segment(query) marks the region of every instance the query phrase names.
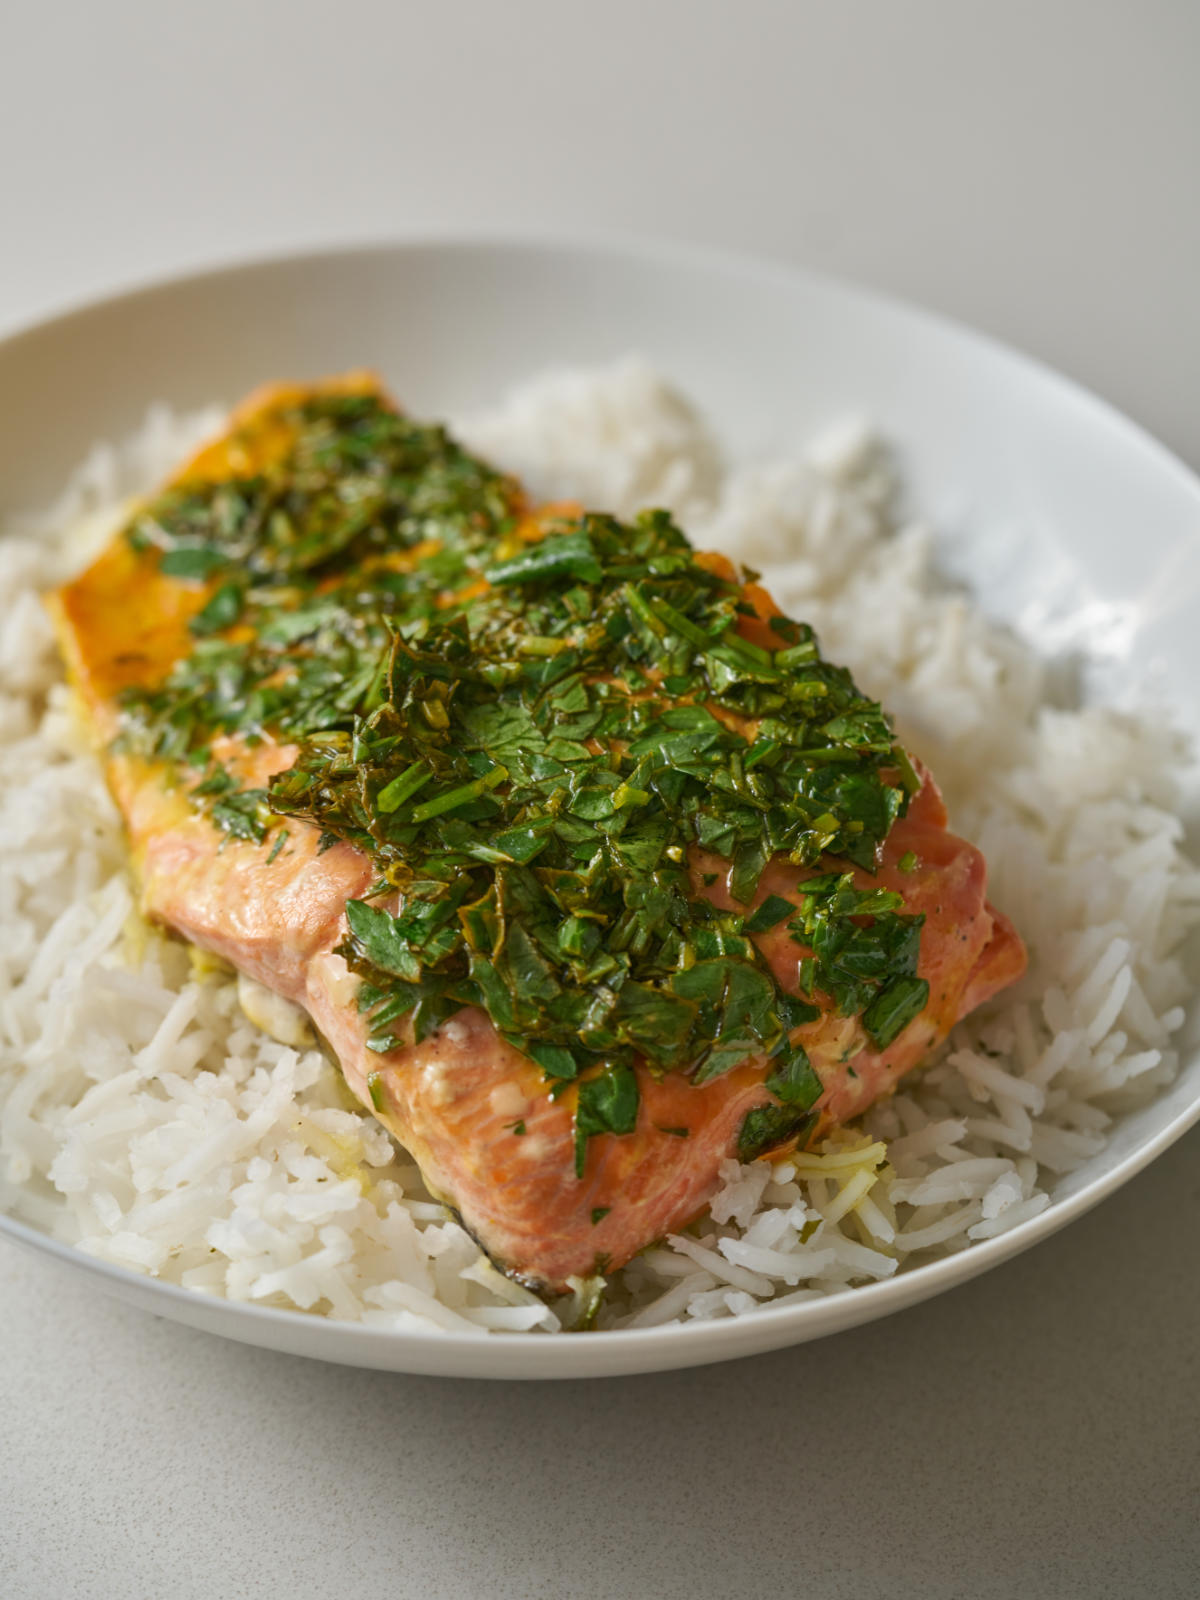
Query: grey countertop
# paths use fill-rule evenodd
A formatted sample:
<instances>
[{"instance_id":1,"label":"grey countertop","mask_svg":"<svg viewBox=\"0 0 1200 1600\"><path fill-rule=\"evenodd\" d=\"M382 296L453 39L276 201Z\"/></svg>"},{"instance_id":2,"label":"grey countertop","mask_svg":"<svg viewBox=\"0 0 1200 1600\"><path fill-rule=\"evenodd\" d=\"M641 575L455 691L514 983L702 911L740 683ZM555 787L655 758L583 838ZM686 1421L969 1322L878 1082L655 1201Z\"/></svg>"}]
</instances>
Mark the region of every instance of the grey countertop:
<instances>
[{"instance_id":1,"label":"grey countertop","mask_svg":"<svg viewBox=\"0 0 1200 1600\"><path fill-rule=\"evenodd\" d=\"M411 1378L334 1368L226 1343L116 1304L42 1260L4 1251L0 1318L5 1449L0 1457L0 1591L10 1597L259 1597L281 1591L293 1597L381 1593L432 1600L484 1597L719 1597L771 1593L904 1600L1195 1596L1200 1569L1200 1375L1195 1220L1200 1204L1200 1134L1192 1133L1122 1192L1068 1230L992 1274L892 1319L788 1352L665 1376L545 1385Z\"/></svg>"},{"instance_id":2,"label":"grey countertop","mask_svg":"<svg viewBox=\"0 0 1200 1600\"><path fill-rule=\"evenodd\" d=\"M998 7L969 0L851 0L817 3L513 0L507 5L370 3L44 4L35 11L0 1L1 328L127 282L248 252L442 226L614 229L709 240L843 273L967 319L1082 378L1199 465L1197 316L1200 9L1189 0L1049 0ZM780 1590L824 1597L1162 1597L1200 1593L1200 1131L1077 1225L987 1277L888 1321L786 1353L674 1375L546 1387L407 1378L341 1370L224 1343L118 1305L51 1264L0 1245L0 1593L10 1600L392 1593L401 1597L724 1596Z\"/></svg>"}]
</instances>

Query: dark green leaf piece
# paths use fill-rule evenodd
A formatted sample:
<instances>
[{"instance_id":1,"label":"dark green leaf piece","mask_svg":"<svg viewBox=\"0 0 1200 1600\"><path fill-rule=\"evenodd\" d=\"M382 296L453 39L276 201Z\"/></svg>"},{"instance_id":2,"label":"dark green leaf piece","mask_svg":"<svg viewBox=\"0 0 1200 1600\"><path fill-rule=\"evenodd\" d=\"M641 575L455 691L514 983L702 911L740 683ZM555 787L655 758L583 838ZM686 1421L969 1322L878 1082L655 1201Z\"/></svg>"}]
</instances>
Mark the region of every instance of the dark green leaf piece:
<instances>
[{"instance_id":1,"label":"dark green leaf piece","mask_svg":"<svg viewBox=\"0 0 1200 1600\"><path fill-rule=\"evenodd\" d=\"M234 583L226 583L217 589L206 604L189 622L190 631L195 635L201 637L222 631L230 627L237 621L242 609L244 596L241 586Z\"/></svg>"},{"instance_id":2,"label":"dark green leaf piece","mask_svg":"<svg viewBox=\"0 0 1200 1600\"><path fill-rule=\"evenodd\" d=\"M739 1134L737 1150L740 1161L749 1162L772 1150L794 1142L802 1148L817 1122L817 1117L786 1106L765 1105L751 1110L744 1119Z\"/></svg>"},{"instance_id":3,"label":"dark green leaf piece","mask_svg":"<svg viewBox=\"0 0 1200 1600\"><path fill-rule=\"evenodd\" d=\"M794 903L774 894L769 894L744 922L744 930L748 933L766 932L794 913L795 909Z\"/></svg>"},{"instance_id":4,"label":"dark green leaf piece","mask_svg":"<svg viewBox=\"0 0 1200 1600\"><path fill-rule=\"evenodd\" d=\"M635 1074L629 1066L607 1066L596 1076L580 1083L575 1118L575 1169L577 1177L583 1178L588 1139L604 1133L625 1134L632 1132L636 1124L640 1098Z\"/></svg>"},{"instance_id":5,"label":"dark green leaf piece","mask_svg":"<svg viewBox=\"0 0 1200 1600\"><path fill-rule=\"evenodd\" d=\"M160 568L165 576L203 581L227 563L221 551L210 546L194 546L180 545L162 554Z\"/></svg>"},{"instance_id":6,"label":"dark green leaf piece","mask_svg":"<svg viewBox=\"0 0 1200 1600\"><path fill-rule=\"evenodd\" d=\"M863 1024L876 1047L881 1050L888 1048L908 1024L918 1016L928 1003L929 985L926 980L914 977L902 977L892 981L877 996L863 1014Z\"/></svg>"}]
</instances>

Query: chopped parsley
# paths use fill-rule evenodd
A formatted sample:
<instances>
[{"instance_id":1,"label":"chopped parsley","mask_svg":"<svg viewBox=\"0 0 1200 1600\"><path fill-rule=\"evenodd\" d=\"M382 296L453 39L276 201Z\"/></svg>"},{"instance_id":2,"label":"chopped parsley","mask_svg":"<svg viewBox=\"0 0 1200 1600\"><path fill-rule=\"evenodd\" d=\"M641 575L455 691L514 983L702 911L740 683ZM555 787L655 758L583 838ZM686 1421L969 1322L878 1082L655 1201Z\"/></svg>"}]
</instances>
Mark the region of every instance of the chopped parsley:
<instances>
[{"instance_id":1,"label":"chopped parsley","mask_svg":"<svg viewBox=\"0 0 1200 1600\"><path fill-rule=\"evenodd\" d=\"M538 1064L557 1094L575 1083L576 1173L583 1174L592 1137L631 1132L640 1111L635 1063L708 1082L756 1053L768 1059L771 1103L746 1117L739 1149L757 1154L809 1127L821 1086L795 1033L820 1015L818 994L885 1048L924 1006L928 988L915 976L921 924L892 893L857 889L845 863L870 872L918 780L883 711L821 655L810 627L775 617L767 646L741 637L742 585L708 570L666 512L647 511L631 523L592 514L529 530L517 486L464 452L441 430L399 416L373 395L308 400L282 412L294 442L274 465L250 478L173 488L140 513L127 534L133 547L169 574L213 587L191 626L197 642L160 685L126 694L122 740L146 754L195 771L190 797L233 837L262 840L279 818L316 826L322 849L343 839L369 855L379 874L369 894L348 903L344 957L364 980L358 998L375 1052L425 1036L465 1005L482 1006L503 1036ZM835 856L844 866L804 880L800 907L774 893L746 913L719 909L691 883L688 854L698 848L728 861L732 899L752 906L765 866L779 854L808 870ZM210 761L211 740L222 734L295 743L296 761L261 789L244 789ZM803 948L800 996L783 991L754 940L783 924Z\"/></svg>"}]
</instances>

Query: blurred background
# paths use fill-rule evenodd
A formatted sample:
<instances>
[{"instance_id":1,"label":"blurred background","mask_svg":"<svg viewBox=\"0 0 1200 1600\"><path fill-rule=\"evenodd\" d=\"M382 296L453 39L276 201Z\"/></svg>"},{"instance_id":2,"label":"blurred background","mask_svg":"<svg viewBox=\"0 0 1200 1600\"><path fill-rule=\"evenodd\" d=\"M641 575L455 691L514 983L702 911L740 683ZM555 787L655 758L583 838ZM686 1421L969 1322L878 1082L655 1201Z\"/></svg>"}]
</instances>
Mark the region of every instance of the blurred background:
<instances>
[{"instance_id":1,"label":"blurred background","mask_svg":"<svg viewBox=\"0 0 1200 1600\"><path fill-rule=\"evenodd\" d=\"M4 247L0 252L0 326L103 289L250 252L443 228L594 230L666 235L774 256L852 277L957 316L1035 353L1100 390L1196 462L1190 399L1200 351L1193 287L1200 255L1200 207L1195 204L1200 7L1190 0L823 0L437 0L171 0L43 0L36 8L2 0L0 180Z\"/></svg>"},{"instance_id":2,"label":"blurred background","mask_svg":"<svg viewBox=\"0 0 1200 1600\"><path fill-rule=\"evenodd\" d=\"M206 0L0 0L0 332L96 294L247 254L443 230L626 233L690 240L840 274L967 321L1090 384L1198 467L1200 6L1195 0L539 0ZM5 1251L0 1306L0 1593L12 1598L191 1596L388 1592L410 1596L731 1596L786 1585L810 1596L1194 1596L1200 1589L1196 1240L1200 1135L1193 1133L1106 1206L1004 1269L886 1323L747 1363L656 1378L541 1388L350 1373L222 1343L109 1302L45 1262Z\"/></svg>"}]
</instances>

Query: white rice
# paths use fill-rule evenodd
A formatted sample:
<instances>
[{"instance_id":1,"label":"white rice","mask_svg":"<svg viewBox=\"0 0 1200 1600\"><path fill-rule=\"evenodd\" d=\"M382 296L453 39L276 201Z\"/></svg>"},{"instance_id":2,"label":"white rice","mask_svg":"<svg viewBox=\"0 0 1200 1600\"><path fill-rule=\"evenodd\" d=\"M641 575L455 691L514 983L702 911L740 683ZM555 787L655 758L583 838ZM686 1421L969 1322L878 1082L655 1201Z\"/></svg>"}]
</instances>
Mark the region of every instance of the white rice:
<instances>
[{"instance_id":1,"label":"white rice","mask_svg":"<svg viewBox=\"0 0 1200 1600\"><path fill-rule=\"evenodd\" d=\"M624 513L658 502L679 508L697 541L753 562L783 607L817 626L824 648L886 702L945 788L955 826L986 851L993 899L1014 919L1031 948L1026 979L961 1024L935 1062L819 1152L745 1166L728 1161L708 1219L642 1253L611 1282L599 1325L638 1326L747 1314L876 1280L1017 1226L1051 1205L1054 1182L1102 1149L1114 1118L1156 1096L1178 1071L1172 1042L1190 989L1177 952L1200 913L1200 875L1182 853L1176 794L1187 752L1159 718L1138 720L1105 708L1051 710L1036 655L936 579L928 533L895 520L898 487L885 448L862 427L840 426L792 460L726 471L709 433L684 399L640 361L540 377L459 431L545 496L571 496ZM71 574L116 526L129 497L150 487L219 417L174 417L158 409L133 441L95 450L59 503L0 542L0 1207L93 1255L201 1292L400 1329L558 1330L561 1318L494 1271L471 1240L425 1193L413 1163L349 1097L336 1070L318 1050L277 1044L244 1018L233 980L194 969L186 950L136 918L118 817L71 714L39 592Z\"/></svg>"}]
</instances>

